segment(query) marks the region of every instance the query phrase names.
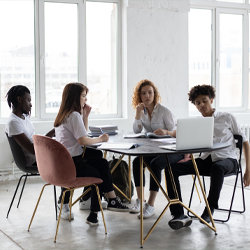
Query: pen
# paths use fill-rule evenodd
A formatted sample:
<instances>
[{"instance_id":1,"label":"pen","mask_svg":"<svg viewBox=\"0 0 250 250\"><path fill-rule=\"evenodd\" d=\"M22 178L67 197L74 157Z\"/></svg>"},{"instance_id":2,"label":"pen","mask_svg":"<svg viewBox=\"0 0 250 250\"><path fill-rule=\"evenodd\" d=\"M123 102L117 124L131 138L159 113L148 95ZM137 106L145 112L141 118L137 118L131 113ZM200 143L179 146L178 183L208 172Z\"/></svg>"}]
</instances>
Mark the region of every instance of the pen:
<instances>
[{"instance_id":1,"label":"pen","mask_svg":"<svg viewBox=\"0 0 250 250\"><path fill-rule=\"evenodd\" d=\"M144 106L144 115L146 115L146 108Z\"/></svg>"}]
</instances>

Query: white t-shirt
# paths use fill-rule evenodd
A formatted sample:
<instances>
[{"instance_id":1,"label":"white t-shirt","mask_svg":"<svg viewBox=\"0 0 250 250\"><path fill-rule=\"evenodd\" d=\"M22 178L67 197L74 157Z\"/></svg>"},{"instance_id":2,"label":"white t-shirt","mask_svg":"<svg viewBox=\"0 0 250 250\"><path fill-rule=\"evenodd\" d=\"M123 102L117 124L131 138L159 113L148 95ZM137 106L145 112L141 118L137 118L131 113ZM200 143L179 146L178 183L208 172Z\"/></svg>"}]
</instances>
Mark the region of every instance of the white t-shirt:
<instances>
[{"instance_id":1,"label":"white t-shirt","mask_svg":"<svg viewBox=\"0 0 250 250\"><path fill-rule=\"evenodd\" d=\"M243 142L247 141L247 139L243 132L242 132L241 128L236 119L233 115L229 113L223 112L214 111L213 115L214 119L214 130L213 141L215 142L228 143L230 146L224 149L218 150L219 151L208 152L202 153L201 157L199 158L206 159L211 153L211 157L213 162L224 159L229 158L237 159L236 150L236 144L234 138L234 134L237 134L242 136L243 138Z\"/></svg>"},{"instance_id":2,"label":"white t-shirt","mask_svg":"<svg viewBox=\"0 0 250 250\"><path fill-rule=\"evenodd\" d=\"M171 111L167 108L160 104L156 104L153 111L151 115L151 120L147 111L145 115L143 110L142 109L141 119L139 120L135 119L133 125L133 129L134 133L140 133L143 129L144 127L145 132L153 132L158 129L165 129L171 131L175 130L176 128L176 121L175 117Z\"/></svg>"},{"instance_id":3,"label":"white t-shirt","mask_svg":"<svg viewBox=\"0 0 250 250\"><path fill-rule=\"evenodd\" d=\"M9 137L11 137L14 135L19 135L24 133L30 140L33 144L33 141L32 137L35 133L35 130L33 125L30 120L29 116L24 114L23 115L25 119L23 119L17 116L13 113L11 113L6 124L6 128L5 130ZM24 149L23 149L27 162L27 164L28 166L33 164L36 160L35 156Z\"/></svg>"},{"instance_id":4,"label":"white t-shirt","mask_svg":"<svg viewBox=\"0 0 250 250\"><path fill-rule=\"evenodd\" d=\"M78 139L84 136L87 136L88 134L86 130L83 122L83 118L79 113L74 111L65 119L64 123L60 125L61 126L55 128L56 140L58 141L66 147L72 157L80 155L83 153L83 149L81 145L78 143Z\"/></svg>"}]
</instances>

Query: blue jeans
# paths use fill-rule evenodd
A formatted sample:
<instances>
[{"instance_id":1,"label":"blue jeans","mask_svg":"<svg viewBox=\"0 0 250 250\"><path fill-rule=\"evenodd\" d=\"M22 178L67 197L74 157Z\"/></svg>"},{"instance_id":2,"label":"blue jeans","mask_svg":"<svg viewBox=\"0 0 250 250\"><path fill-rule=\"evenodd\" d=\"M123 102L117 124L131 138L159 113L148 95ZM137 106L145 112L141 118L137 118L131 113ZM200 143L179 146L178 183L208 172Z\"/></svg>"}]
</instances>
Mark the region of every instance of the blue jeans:
<instances>
[{"instance_id":1,"label":"blue jeans","mask_svg":"<svg viewBox=\"0 0 250 250\"><path fill-rule=\"evenodd\" d=\"M203 160L199 158L196 161L197 167L200 175L210 176L210 188L208 196L208 200L209 206L214 208L218 208L218 202L224 179L224 175L232 173L236 173L238 164L236 159L228 158L214 162L212 162L211 155ZM176 187L180 201L182 201L182 199L180 187L179 176L195 174L194 166L191 160L183 163L176 163L171 165L173 175ZM168 194L171 200L175 198L174 190L172 186L170 177L168 171L166 171L167 184ZM172 215L184 214L183 208L180 204L170 205L170 210Z\"/></svg>"}]
</instances>

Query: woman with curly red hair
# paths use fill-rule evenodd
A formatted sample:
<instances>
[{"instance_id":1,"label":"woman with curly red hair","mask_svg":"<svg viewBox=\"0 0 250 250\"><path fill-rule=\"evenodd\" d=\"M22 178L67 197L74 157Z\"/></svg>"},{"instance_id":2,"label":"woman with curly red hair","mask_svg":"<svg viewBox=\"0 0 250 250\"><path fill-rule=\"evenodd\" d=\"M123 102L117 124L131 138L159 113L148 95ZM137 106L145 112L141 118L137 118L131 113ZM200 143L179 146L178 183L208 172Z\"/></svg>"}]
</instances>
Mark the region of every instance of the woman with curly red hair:
<instances>
[{"instance_id":1,"label":"woman with curly red hair","mask_svg":"<svg viewBox=\"0 0 250 250\"><path fill-rule=\"evenodd\" d=\"M143 129L147 132L152 132L158 135L170 135L175 138L176 134L176 120L172 112L167 108L160 104L161 98L159 92L157 88L152 81L145 79L137 83L134 89L132 100L132 107L136 110L135 119L133 125L133 129L135 133L140 133ZM150 177L150 188L149 186L150 193L148 201L144 203L143 214L143 218L149 218L155 214L154 209L154 204L159 188L151 175ZM149 165L159 182L161 182L161 171L166 168L166 161L165 156L147 156L149 157L144 157L144 161ZM140 158L136 157L133 162L133 170L134 180L136 188L138 198L133 206L130 211L131 213L140 213L140 198L144 199L145 198L140 196ZM185 157L182 155L170 155L169 160L170 164L177 162L183 159ZM145 176L143 176L143 188L145 185ZM140 214L138 216L140 219Z\"/></svg>"}]
</instances>

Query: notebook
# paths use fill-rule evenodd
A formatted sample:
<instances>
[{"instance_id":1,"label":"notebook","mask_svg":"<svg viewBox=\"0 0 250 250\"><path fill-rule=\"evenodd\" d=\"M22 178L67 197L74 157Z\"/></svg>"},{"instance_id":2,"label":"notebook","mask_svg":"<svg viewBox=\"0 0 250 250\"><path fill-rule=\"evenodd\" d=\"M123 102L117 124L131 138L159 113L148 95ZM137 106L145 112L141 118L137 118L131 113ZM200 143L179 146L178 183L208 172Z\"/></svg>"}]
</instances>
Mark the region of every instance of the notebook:
<instances>
[{"instance_id":1,"label":"notebook","mask_svg":"<svg viewBox=\"0 0 250 250\"><path fill-rule=\"evenodd\" d=\"M199 117L197 118L189 118L177 119L176 145L168 145L160 146L160 149L161 148L169 150L184 150L202 148L209 148L213 147L213 140L214 122L214 118L212 117Z\"/></svg>"}]
</instances>

